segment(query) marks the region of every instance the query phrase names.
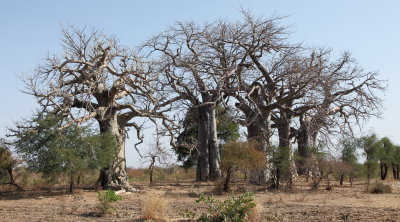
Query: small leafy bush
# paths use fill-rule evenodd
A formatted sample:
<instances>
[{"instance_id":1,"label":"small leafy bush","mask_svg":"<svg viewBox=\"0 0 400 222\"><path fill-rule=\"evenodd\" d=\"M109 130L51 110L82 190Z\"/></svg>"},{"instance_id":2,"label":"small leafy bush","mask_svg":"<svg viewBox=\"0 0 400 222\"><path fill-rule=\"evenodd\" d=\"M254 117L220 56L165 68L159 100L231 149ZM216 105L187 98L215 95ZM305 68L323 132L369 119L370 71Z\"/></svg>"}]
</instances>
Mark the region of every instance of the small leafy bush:
<instances>
[{"instance_id":1,"label":"small leafy bush","mask_svg":"<svg viewBox=\"0 0 400 222\"><path fill-rule=\"evenodd\" d=\"M122 196L116 194L115 191L111 190L107 190L107 191L102 193L98 192L97 194L99 202L100 213L103 214L110 214L115 211L118 209L114 207L112 205L113 202L118 202L116 201L122 200Z\"/></svg>"},{"instance_id":2,"label":"small leafy bush","mask_svg":"<svg viewBox=\"0 0 400 222\"><path fill-rule=\"evenodd\" d=\"M210 196L201 195L199 199L195 203L204 203L208 206L207 211L201 214L198 221L203 222L207 222L211 221L214 222L227 221L238 222L249 221L250 218L258 218L251 214L259 211L254 211L253 209L256 205L253 198L254 194L252 193L246 193L241 195L235 196L232 195L222 202L215 199L212 195Z\"/></svg>"},{"instance_id":3,"label":"small leafy bush","mask_svg":"<svg viewBox=\"0 0 400 222\"><path fill-rule=\"evenodd\" d=\"M382 182L378 182L374 184L371 189L371 193L379 194L386 193L392 193L392 190L390 185L383 184Z\"/></svg>"}]
</instances>

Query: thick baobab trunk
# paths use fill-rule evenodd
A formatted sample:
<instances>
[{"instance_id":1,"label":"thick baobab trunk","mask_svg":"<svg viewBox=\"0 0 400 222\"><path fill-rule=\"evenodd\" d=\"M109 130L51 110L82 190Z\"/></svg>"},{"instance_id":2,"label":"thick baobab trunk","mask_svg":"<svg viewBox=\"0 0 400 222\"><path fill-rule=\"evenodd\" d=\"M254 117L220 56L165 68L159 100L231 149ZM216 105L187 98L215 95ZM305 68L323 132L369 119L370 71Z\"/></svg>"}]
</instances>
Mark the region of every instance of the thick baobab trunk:
<instances>
[{"instance_id":1,"label":"thick baobab trunk","mask_svg":"<svg viewBox=\"0 0 400 222\"><path fill-rule=\"evenodd\" d=\"M119 190L124 189L128 191L132 191L133 189L128 182L128 177L126 171L125 145L125 129L119 126L118 122L117 115L113 115L115 116L111 118L106 120L99 121L100 129L100 133L108 133L115 136L115 139L118 146L117 152L114 160L112 164L108 167L101 170L100 177L99 179L103 188L104 189L108 189Z\"/></svg>"},{"instance_id":2,"label":"thick baobab trunk","mask_svg":"<svg viewBox=\"0 0 400 222\"><path fill-rule=\"evenodd\" d=\"M220 152L218 144L217 127L216 115L216 111L215 107L211 107L209 111L210 115L210 123L209 128L210 126L209 145L209 152L210 156L209 160L210 166L210 179L213 181L218 179L221 177L220 158Z\"/></svg>"},{"instance_id":3,"label":"thick baobab trunk","mask_svg":"<svg viewBox=\"0 0 400 222\"><path fill-rule=\"evenodd\" d=\"M217 143L218 139L217 135L216 116L216 111L214 106L202 106L198 108L199 112L198 127L198 137L197 146L199 153L197 165L196 178L199 181L218 180L221 176L221 171L219 163L220 161L220 155L218 145Z\"/></svg>"},{"instance_id":4,"label":"thick baobab trunk","mask_svg":"<svg viewBox=\"0 0 400 222\"><path fill-rule=\"evenodd\" d=\"M197 148L199 153L197 161L196 176L196 180L199 181L208 181L209 179L209 153L208 144L209 140L207 138L208 130L210 130L206 127L206 123L203 120L204 117L200 115L198 121L198 131Z\"/></svg>"},{"instance_id":5,"label":"thick baobab trunk","mask_svg":"<svg viewBox=\"0 0 400 222\"><path fill-rule=\"evenodd\" d=\"M276 165L275 180L275 187L278 188L280 184L280 180L284 179L288 181L289 187L291 187L293 179L297 176L297 174L293 156L293 151L291 145L290 124L292 119L291 115L286 113L281 109L281 118L277 121L276 126L277 126L279 139L278 154L276 161L277 167Z\"/></svg>"},{"instance_id":6,"label":"thick baobab trunk","mask_svg":"<svg viewBox=\"0 0 400 222\"><path fill-rule=\"evenodd\" d=\"M248 140L255 141L257 142L259 146L257 147L261 150L265 152L267 151L267 147L271 144L268 143L270 143L268 138L269 138L270 129L266 127L268 125L263 123L259 120L254 120L256 121L252 121L247 127L248 136Z\"/></svg>"},{"instance_id":7,"label":"thick baobab trunk","mask_svg":"<svg viewBox=\"0 0 400 222\"><path fill-rule=\"evenodd\" d=\"M268 147L270 147L270 142L269 140L271 132L269 126L269 114L267 117L267 123L262 122L258 117L257 119L251 118L250 123L247 127L248 139L249 141L253 141L257 142L257 146L259 150L265 152L266 156L265 155L267 165L263 168L254 170L251 171L249 175L249 183L256 185L265 185L269 183L271 179L271 173L272 167L269 160L268 155Z\"/></svg>"},{"instance_id":8,"label":"thick baobab trunk","mask_svg":"<svg viewBox=\"0 0 400 222\"><path fill-rule=\"evenodd\" d=\"M340 173L340 176L339 181L340 185L343 185L344 177L344 173Z\"/></svg>"},{"instance_id":9,"label":"thick baobab trunk","mask_svg":"<svg viewBox=\"0 0 400 222\"><path fill-rule=\"evenodd\" d=\"M279 142L278 151L278 155L276 158L276 162L275 183L275 188L279 188L281 180L288 179L290 180L292 178L289 176L290 172L290 162L291 158L290 157L291 151L289 139L289 128L285 126L286 124L279 126L278 127Z\"/></svg>"},{"instance_id":10,"label":"thick baobab trunk","mask_svg":"<svg viewBox=\"0 0 400 222\"><path fill-rule=\"evenodd\" d=\"M319 177L319 172L317 160L314 155L310 153L310 149L317 147L317 142L318 128L311 125L309 121L305 120L302 115L300 118L300 128L299 132L297 136L298 147L298 151L300 159L298 162L297 169L298 174L306 176L307 180L310 176L314 178Z\"/></svg>"},{"instance_id":11,"label":"thick baobab trunk","mask_svg":"<svg viewBox=\"0 0 400 222\"><path fill-rule=\"evenodd\" d=\"M315 147L316 143L317 134L317 130L315 130L310 126L309 122L303 119L303 117L300 117L300 128L299 132L297 136L298 148L298 152L300 159L298 162L297 170L300 175L308 175L310 171L311 165L314 163L310 163L311 159L310 149L314 147Z\"/></svg>"},{"instance_id":12,"label":"thick baobab trunk","mask_svg":"<svg viewBox=\"0 0 400 222\"><path fill-rule=\"evenodd\" d=\"M289 135L290 131L289 125L287 124L282 124L278 125L278 126L279 144L280 149L281 147L285 147L287 148L291 147Z\"/></svg>"},{"instance_id":13,"label":"thick baobab trunk","mask_svg":"<svg viewBox=\"0 0 400 222\"><path fill-rule=\"evenodd\" d=\"M298 147L298 153L300 158L298 162L297 170L300 175L306 175L308 172L308 168L309 168L307 163L310 157L309 148L311 147L310 144L310 138L308 130L306 124L304 124L300 119L300 129L297 137Z\"/></svg>"}]
</instances>

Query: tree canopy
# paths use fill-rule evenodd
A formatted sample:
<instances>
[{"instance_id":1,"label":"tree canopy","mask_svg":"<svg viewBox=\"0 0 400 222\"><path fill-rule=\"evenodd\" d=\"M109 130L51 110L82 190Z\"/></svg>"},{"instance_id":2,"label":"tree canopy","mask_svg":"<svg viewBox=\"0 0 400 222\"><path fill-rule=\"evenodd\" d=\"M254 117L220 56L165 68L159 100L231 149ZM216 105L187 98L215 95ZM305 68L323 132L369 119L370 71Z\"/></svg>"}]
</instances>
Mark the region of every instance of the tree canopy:
<instances>
[{"instance_id":1,"label":"tree canopy","mask_svg":"<svg viewBox=\"0 0 400 222\"><path fill-rule=\"evenodd\" d=\"M333 50L322 47L310 47L289 41L289 33L277 17L257 17L243 10L241 19L237 21L217 20L205 23L187 22L178 22L148 39L136 51L121 45L117 38L95 30L68 28L62 30L63 52L46 58L44 63L38 66L35 72L24 77L27 88L26 92L33 95L46 113L65 117L60 129L94 120L98 123L99 131L113 136L118 148L113 162L101 170L101 181L104 188L132 189L127 180L125 153L125 143L128 127L136 128L138 144L143 141L142 125L137 122L137 118L149 120L153 123L162 125L163 131L171 137L171 144L178 154L178 159L190 165L196 162L196 179L200 181L215 180L221 176L219 141L233 140L237 137L238 123L247 129L247 139L256 143L260 151L266 152L266 162L275 162L278 166L288 162L291 168L290 177L294 175L292 143L297 143L299 154L303 160L312 159L309 149L317 147L319 142L329 138L335 133L352 134L354 126L371 117L380 115L381 102L380 93L385 87L377 72L365 71L347 51L335 56ZM390 144L383 141L383 151L374 151L366 138L363 142L369 160L378 158L382 164L387 164L386 155L379 157L378 153L391 152ZM278 141L277 150L268 150L274 137ZM226 107L231 107L235 115L221 115ZM349 161L354 161L348 149L343 156ZM270 179L265 177L265 168L260 171L259 177L266 181ZM40 143L46 143L48 139L39 134L37 138ZM310 172L307 166L299 166L302 173ZM272 161L274 153L286 154ZM303 165L308 161L299 161L299 165Z\"/></svg>"},{"instance_id":2,"label":"tree canopy","mask_svg":"<svg viewBox=\"0 0 400 222\"><path fill-rule=\"evenodd\" d=\"M23 158L26 163L28 168L34 171L40 172L50 176L58 175L63 173L69 176L71 185L70 190L72 192L75 179L87 171L94 170L99 170L111 164L116 158L115 154L117 149L117 145L115 139L112 135L106 133L102 134L95 133L88 127L79 126L75 124L70 125L67 127L63 127L64 118L61 116L39 114L26 122L13 132L15 132L13 144L16 150Z\"/></svg>"}]
</instances>

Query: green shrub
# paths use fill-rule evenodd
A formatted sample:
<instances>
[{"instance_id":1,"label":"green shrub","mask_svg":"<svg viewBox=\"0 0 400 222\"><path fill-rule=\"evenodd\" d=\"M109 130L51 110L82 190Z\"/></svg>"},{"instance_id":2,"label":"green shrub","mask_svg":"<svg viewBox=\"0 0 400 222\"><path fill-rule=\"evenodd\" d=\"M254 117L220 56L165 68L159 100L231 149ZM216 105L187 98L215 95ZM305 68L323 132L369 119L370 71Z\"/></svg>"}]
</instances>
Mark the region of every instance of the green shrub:
<instances>
[{"instance_id":1,"label":"green shrub","mask_svg":"<svg viewBox=\"0 0 400 222\"><path fill-rule=\"evenodd\" d=\"M247 221L250 216L254 211L252 210L256 205L253 198L253 193L246 193L241 195L235 196L232 195L222 202L215 199L212 195L210 196L200 195L200 198L195 202L200 203L204 203L208 206L207 211L201 214L198 221L203 222L210 222L208 221L216 222L225 221L240 222Z\"/></svg>"},{"instance_id":2,"label":"green shrub","mask_svg":"<svg viewBox=\"0 0 400 222\"><path fill-rule=\"evenodd\" d=\"M111 190L107 190L106 192L101 193L99 192L97 193L98 199L100 203L99 206L101 215L102 214L110 214L118 209L112 206L113 201L114 202L116 202L122 199L122 196L116 194L115 191Z\"/></svg>"},{"instance_id":3,"label":"green shrub","mask_svg":"<svg viewBox=\"0 0 400 222\"><path fill-rule=\"evenodd\" d=\"M371 189L371 193L379 194L386 193L392 193L392 190L390 185L383 184L382 182L378 182L374 184Z\"/></svg>"}]
</instances>

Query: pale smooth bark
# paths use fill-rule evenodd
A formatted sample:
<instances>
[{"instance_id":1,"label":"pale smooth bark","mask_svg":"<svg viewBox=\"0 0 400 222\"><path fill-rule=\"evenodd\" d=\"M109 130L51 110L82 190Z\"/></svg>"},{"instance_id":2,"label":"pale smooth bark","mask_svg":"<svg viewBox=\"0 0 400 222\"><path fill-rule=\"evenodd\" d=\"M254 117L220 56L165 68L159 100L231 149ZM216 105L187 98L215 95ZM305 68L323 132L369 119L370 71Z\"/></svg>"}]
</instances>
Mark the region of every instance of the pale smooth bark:
<instances>
[{"instance_id":1,"label":"pale smooth bark","mask_svg":"<svg viewBox=\"0 0 400 222\"><path fill-rule=\"evenodd\" d=\"M102 170L99 180L101 181L101 184L104 189L118 189L133 190L133 188L129 185L126 170L125 144L125 131L124 126L119 126L117 115L115 115L111 118L103 121L99 121L100 129L100 133L108 133L115 136L115 140L117 144L117 151L114 162L108 167Z\"/></svg>"},{"instance_id":2,"label":"pale smooth bark","mask_svg":"<svg viewBox=\"0 0 400 222\"><path fill-rule=\"evenodd\" d=\"M199 112L198 127L198 147L199 155L198 159L196 175L196 179L199 181L215 180L221 177L221 171L219 163L220 159L219 149L217 141L216 115L214 106L203 106L198 108Z\"/></svg>"}]
</instances>

